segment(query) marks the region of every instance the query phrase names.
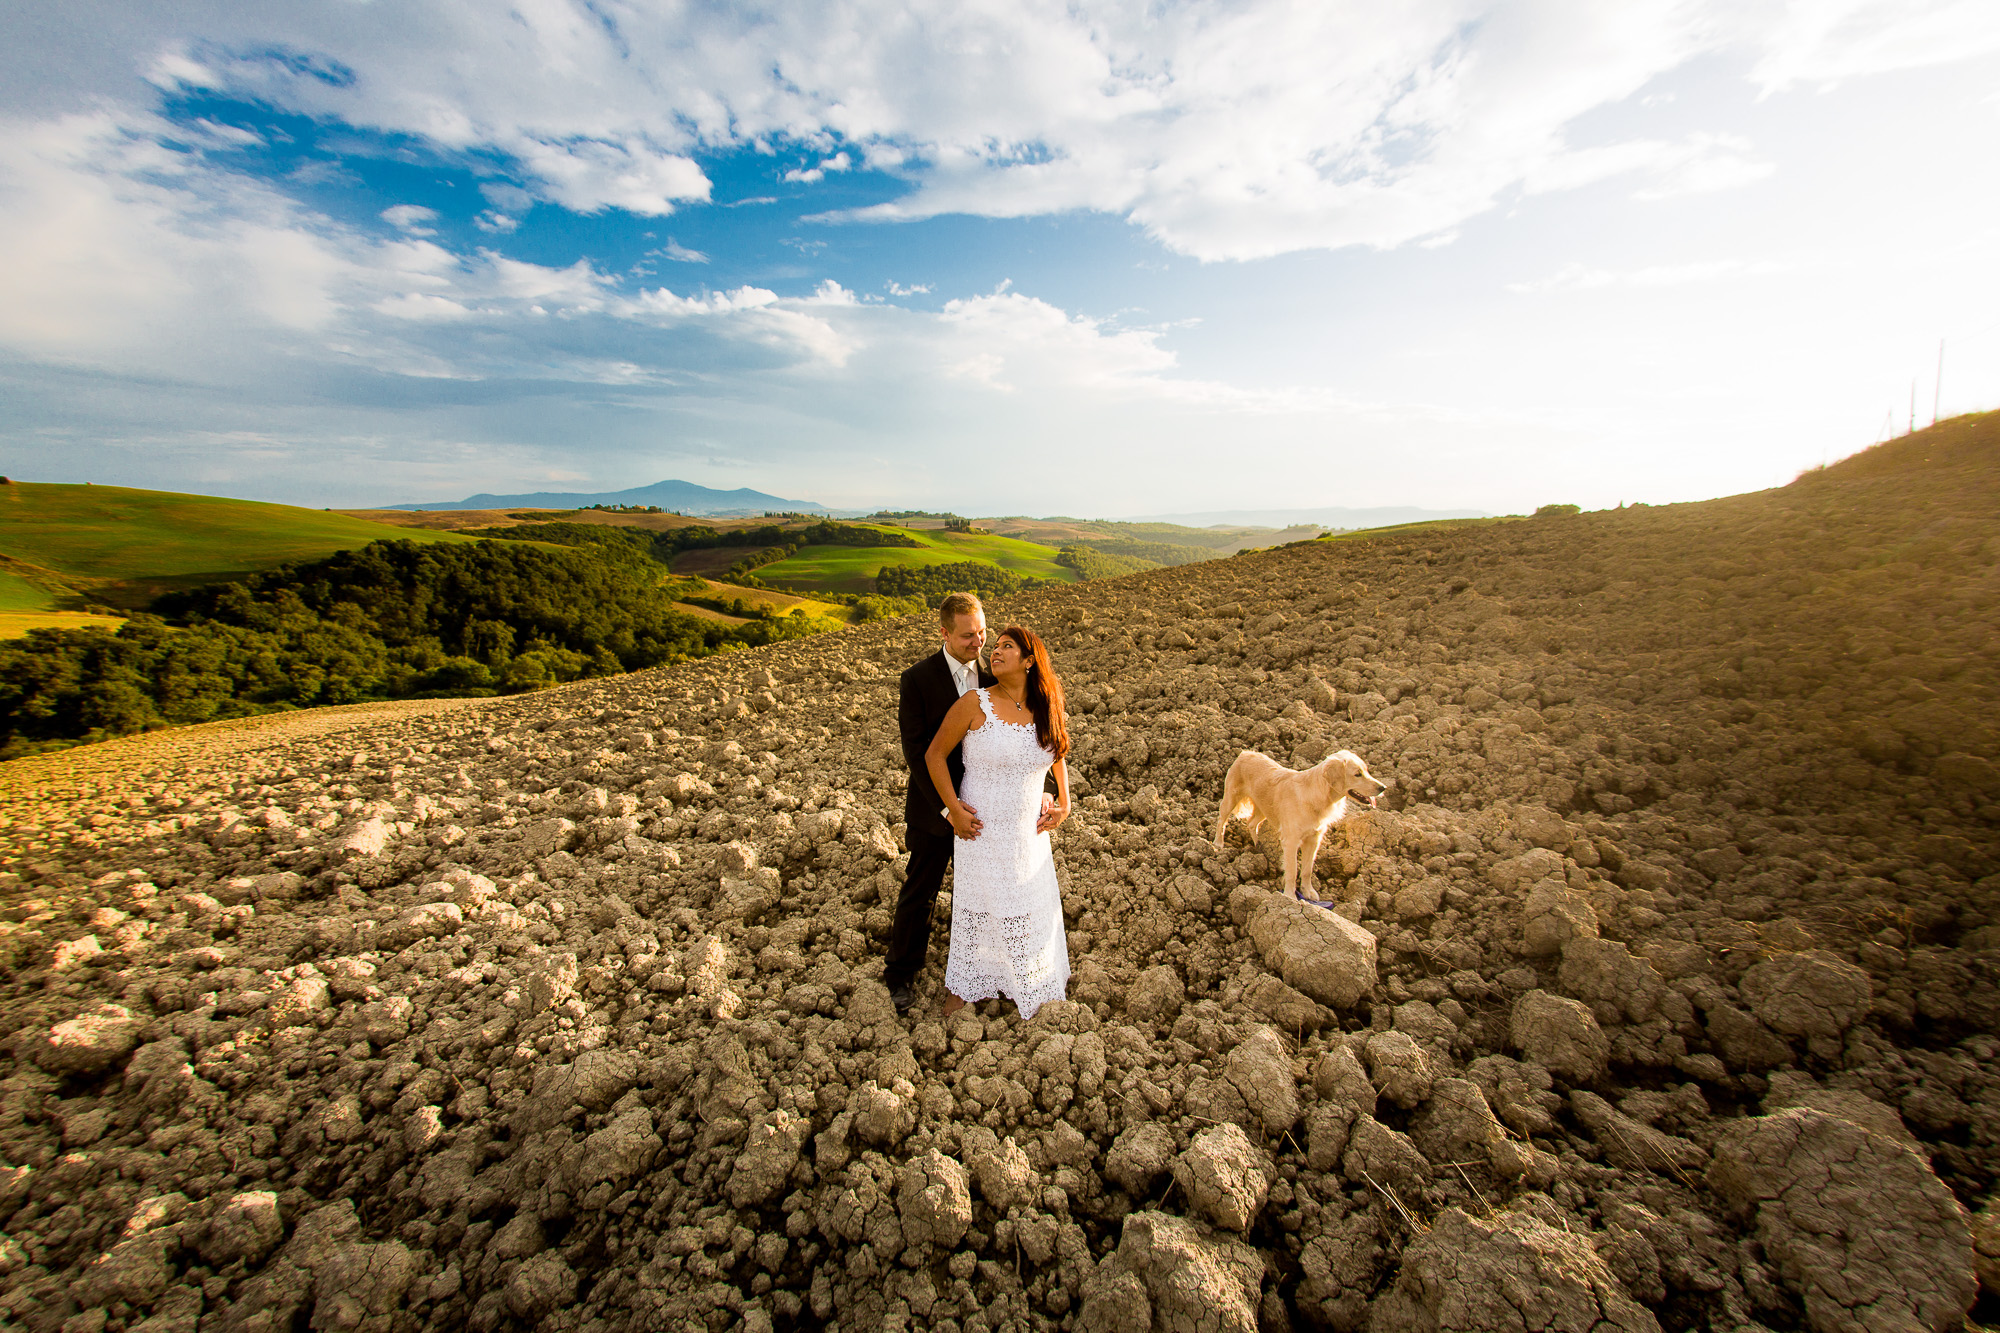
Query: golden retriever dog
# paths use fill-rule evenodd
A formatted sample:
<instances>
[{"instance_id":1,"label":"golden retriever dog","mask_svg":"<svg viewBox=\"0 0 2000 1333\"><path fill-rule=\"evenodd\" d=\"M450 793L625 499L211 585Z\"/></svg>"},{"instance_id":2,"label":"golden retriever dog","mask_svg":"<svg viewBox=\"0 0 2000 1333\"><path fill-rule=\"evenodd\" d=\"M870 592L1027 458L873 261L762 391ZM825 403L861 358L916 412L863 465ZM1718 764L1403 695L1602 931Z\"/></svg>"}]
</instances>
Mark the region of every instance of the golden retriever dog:
<instances>
[{"instance_id":1,"label":"golden retriever dog","mask_svg":"<svg viewBox=\"0 0 2000 1333\"><path fill-rule=\"evenodd\" d=\"M1266 821L1276 825L1283 851L1283 889L1309 901L1315 900L1315 861L1325 830L1348 813L1350 803L1373 808L1387 785L1372 777L1360 756L1342 749L1306 771L1290 770L1261 752L1245 750L1228 769L1214 842L1220 851L1230 820L1247 817L1253 841Z\"/></svg>"}]
</instances>

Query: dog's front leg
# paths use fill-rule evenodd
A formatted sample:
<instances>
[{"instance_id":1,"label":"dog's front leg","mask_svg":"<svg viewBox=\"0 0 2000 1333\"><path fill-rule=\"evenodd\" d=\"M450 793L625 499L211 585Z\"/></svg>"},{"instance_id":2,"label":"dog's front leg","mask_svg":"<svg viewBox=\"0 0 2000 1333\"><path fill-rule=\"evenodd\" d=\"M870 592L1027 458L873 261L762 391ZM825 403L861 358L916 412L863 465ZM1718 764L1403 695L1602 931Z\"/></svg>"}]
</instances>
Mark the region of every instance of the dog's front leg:
<instances>
[{"instance_id":1,"label":"dog's front leg","mask_svg":"<svg viewBox=\"0 0 2000 1333\"><path fill-rule=\"evenodd\" d=\"M1299 862L1299 846L1294 840L1286 839L1283 846L1283 877L1281 883L1282 892L1296 893L1295 886L1298 882Z\"/></svg>"},{"instance_id":2,"label":"dog's front leg","mask_svg":"<svg viewBox=\"0 0 2000 1333\"><path fill-rule=\"evenodd\" d=\"M1323 828L1315 827L1306 834L1302 851L1301 884L1300 897L1311 900L1319 900L1316 885L1316 862L1324 832Z\"/></svg>"}]
</instances>

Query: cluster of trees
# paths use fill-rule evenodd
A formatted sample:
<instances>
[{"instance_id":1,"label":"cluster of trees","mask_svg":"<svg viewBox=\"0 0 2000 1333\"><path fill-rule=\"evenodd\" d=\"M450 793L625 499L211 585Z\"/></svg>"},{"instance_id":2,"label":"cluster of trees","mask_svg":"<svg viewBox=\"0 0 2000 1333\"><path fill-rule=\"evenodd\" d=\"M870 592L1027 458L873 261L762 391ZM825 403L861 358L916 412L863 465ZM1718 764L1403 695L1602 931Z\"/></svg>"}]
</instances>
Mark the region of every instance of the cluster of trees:
<instances>
[{"instance_id":1,"label":"cluster of trees","mask_svg":"<svg viewBox=\"0 0 2000 1333\"><path fill-rule=\"evenodd\" d=\"M1024 577L990 563L970 561L928 566L883 566L875 577L876 593L899 598L919 598L930 608L937 608L946 596L955 591L970 591L985 597L996 597L1042 585L1047 581Z\"/></svg>"},{"instance_id":2,"label":"cluster of trees","mask_svg":"<svg viewBox=\"0 0 2000 1333\"><path fill-rule=\"evenodd\" d=\"M1165 542L1122 539L1100 539L1088 541L1088 546L1103 555L1141 561L1151 566L1179 566L1219 558L1217 551L1200 546Z\"/></svg>"},{"instance_id":3,"label":"cluster of trees","mask_svg":"<svg viewBox=\"0 0 2000 1333\"><path fill-rule=\"evenodd\" d=\"M678 551L718 547L759 546L735 562L719 578L752 588L765 586L754 574L755 569L786 559L808 544L859 547L921 547L922 543L905 533L890 532L821 520L798 530L769 525L746 529L723 530L697 525L661 532L642 529L558 522L525 523L511 527L473 530L469 535L519 541L534 541L567 546L594 546L609 559L669 564Z\"/></svg>"},{"instance_id":4,"label":"cluster of trees","mask_svg":"<svg viewBox=\"0 0 2000 1333\"><path fill-rule=\"evenodd\" d=\"M802 547L812 545L831 545L855 547L921 547L922 543L904 533L883 531L830 522L820 522L791 535L781 545L773 545L748 555L735 562L720 576L720 580L755 588L768 587L754 572L758 568L781 561L797 554Z\"/></svg>"},{"instance_id":5,"label":"cluster of trees","mask_svg":"<svg viewBox=\"0 0 2000 1333\"><path fill-rule=\"evenodd\" d=\"M805 528L789 539L798 545L832 545L862 547L891 547L914 548L921 547L924 543L907 533L824 521Z\"/></svg>"},{"instance_id":6,"label":"cluster of trees","mask_svg":"<svg viewBox=\"0 0 2000 1333\"><path fill-rule=\"evenodd\" d=\"M733 563L720 577L720 581L738 584L746 587L759 588L768 586L753 573L758 568L784 560L796 554L799 548L795 545L786 545L769 547L745 556Z\"/></svg>"},{"instance_id":7,"label":"cluster of trees","mask_svg":"<svg viewBox=\"0 0 2000 1333\"><path fill-rule=\"evenodd\" d=\"M514 526L467 530L466 535L481 538L540 543L589 549L602 558L631 567L664 562L656 539L665 535L641 529L555 521L518 524Z\"/></svg>"},{"instance_id":8,"label":"cluster of trees","mask_svg":"<svg viewBox=\"0 0 2000 1333\"><path fill-rule=\"evenodd\" d=\"M40 630L0 646L0 759L177 723L191 723L287 708L378 699L510 693L808 635L818 628L801 613L732 627L678 612L650 564L618 558L616 545L595 542L593 550L552 550L517 542L444 545L389 541L225 584L168 596L118 630Z\"/></svg>"},{"instance_id":9,"label":"cluster of trees","mask_svg":"<svg viewBox=\"0 0 2000 1333\"><path fill-rule=\"evenodd\" d=\"M1151 562L1106 554L1091 546L1072 544L1061 548L1057 557L1057 563L1075 570L1085 580L1107 579L1158 567Z\"/></svg>"},{"instance_id":10,"label":"cluster of trees","mask_svg":"<svg viewBox=\"0 0 2000 1333\"><path fill-rule=\"evenodd\" d=\"M1110 578L1164 566L1177 566L1218 558L1218 552L1194 545L1124 539L1104 539L1069 544L1060 549L1057 562L1075 570L1086 580Z\"/></svg>"},{"instance_id":11,"label":"cluster of trees","mask_svg":"<svg viewBox=\"0 0 2000 1333\"><path fill-rule=\"evenodd\" d=\"M854 595L837 595L853 607L852 617L855 622L861 623L921 613L927 608L923 598L870 594ZM830 594L815 594L824 598Z\"/></svg>"}]
</instances>

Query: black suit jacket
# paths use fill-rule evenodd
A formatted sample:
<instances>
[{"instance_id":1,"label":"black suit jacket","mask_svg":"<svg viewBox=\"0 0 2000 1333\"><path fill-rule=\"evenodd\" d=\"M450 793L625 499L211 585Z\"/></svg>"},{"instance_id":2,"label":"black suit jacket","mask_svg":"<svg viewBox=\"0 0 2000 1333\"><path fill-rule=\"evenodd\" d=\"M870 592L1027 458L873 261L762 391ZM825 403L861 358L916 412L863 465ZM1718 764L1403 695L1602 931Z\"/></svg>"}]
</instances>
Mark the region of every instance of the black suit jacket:
<instances>
[{"instance_id":1,"label":"black suit jacket","mask_svg":"<svg viewBox=\"0 0 2000 1333\"><path fill-rule=\"evenodd\" d=\"M938 793L927 769L926 753L948 711L960 699L943 651L933 651L901 674L898 721L902 748L910 773L906 799L905 822L908 827L938 836L951 836L953 829L943 814L944 797ZM948 772L955 787L963 782L963 749L954 747L947 759ZM990 686L995 680L981 667L977 676L979 685Z\"/></svg>"}]
</instances>

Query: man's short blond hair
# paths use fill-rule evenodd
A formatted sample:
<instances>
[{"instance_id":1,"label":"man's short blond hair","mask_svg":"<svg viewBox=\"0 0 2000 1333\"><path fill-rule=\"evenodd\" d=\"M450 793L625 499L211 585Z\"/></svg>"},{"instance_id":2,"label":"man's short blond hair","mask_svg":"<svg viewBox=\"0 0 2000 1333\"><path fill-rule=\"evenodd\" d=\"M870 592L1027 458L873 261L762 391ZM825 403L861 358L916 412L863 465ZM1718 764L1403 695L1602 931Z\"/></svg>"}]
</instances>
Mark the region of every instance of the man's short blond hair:
<instances>
[{"instance_id":1,"label":"man's short blond hair","mask_svg":"<svg viewBox=\"0 0 2000 1333\"><path fill-rule=\"evenodd\" d=\"M964 592L952 592L945 597L939 606L939 617L941 628L949 631L959 617L976 613L983 613L983 606L976 595Z\"/></svg>"}]
</instances>

